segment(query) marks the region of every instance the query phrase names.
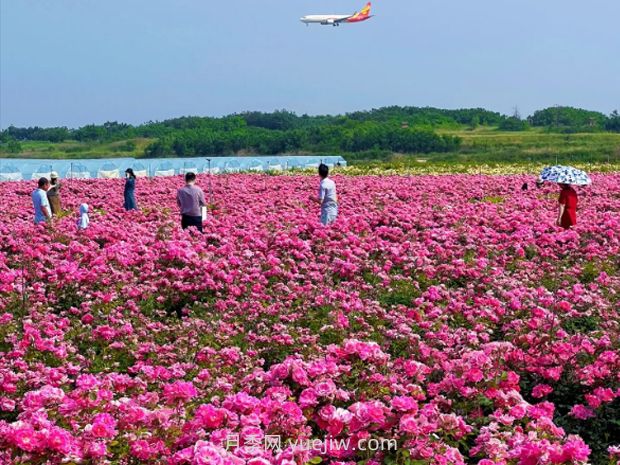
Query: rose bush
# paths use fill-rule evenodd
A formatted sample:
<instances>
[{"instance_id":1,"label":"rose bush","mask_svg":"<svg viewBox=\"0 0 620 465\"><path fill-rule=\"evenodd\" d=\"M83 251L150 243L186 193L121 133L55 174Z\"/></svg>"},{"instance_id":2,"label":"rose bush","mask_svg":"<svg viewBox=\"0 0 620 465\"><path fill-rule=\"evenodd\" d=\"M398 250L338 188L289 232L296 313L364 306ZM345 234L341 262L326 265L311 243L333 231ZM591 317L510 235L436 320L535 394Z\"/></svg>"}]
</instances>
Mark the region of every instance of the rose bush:
<instances>
[{"instance_id":1,"label":"rose bush","mask_svg":"<svg viewBox=\"0 0 620 465\"><path fill-rule=\"evenodd\" d=\"M215 206L202 236L181 229L174 198L180 178L139 179L138 188L140 211L124 212L121 181L67 181L63 190L64 213L51 228L32 225L29 182L0 184L0 322L0 463L225 464L436 464L522 465L605 463L619 459L620 367L620 174L594 175L594 186L581 190L577 227L566 232L554 226L557 193L553 186L521 192L526 176L337 176L341 214L333 228L321 227L316 206L305 199L316 190L316 179L304 176L233 175L213 178ZM394 439L398 450L364 450L355 446L371 439ZM86 231L76 231L77 206L89 202L91 225ZM300 446L303 440L323 440L322 450ZM274 437L282 439L278 447L263 447ZM345 447L334 447L331 439L347 440Z\"/></svg>"}]
</instances>

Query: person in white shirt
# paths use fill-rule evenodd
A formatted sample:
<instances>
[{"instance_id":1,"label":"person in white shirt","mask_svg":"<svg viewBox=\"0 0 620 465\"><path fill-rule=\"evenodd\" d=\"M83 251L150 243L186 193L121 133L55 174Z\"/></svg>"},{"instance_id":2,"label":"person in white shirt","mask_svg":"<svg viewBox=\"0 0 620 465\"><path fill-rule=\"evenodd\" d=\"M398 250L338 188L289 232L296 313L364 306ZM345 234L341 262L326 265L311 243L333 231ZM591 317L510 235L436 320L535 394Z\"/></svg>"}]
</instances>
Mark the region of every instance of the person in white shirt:
<instances>
[{"instance_id":1,"label":"person in white shirt","mask_svg":"<svg viewBox=\"0 0 620 465\"><path fill-rule=\"evenodd\" d=\"M38 187L32 194L32 198L34 210L34 220L35 224L46 222L50 223L52 219L52 214L50 204L47 196L47 192L50 187L50 183L48 179L43 177L38 180Z\"/></svg>"},{"instance_id":2,"label":"person in white shirt","mask_svg":"<svg viewBox=\"0 0 620 465\"><path fill-rule=\"evenodd\" d=\"M321 223L324 225L332 224L336 219L338 214L338 201L335 182L329 178L329 170L328 166L324 164L320 164L318 168L318 172L321 179L319 190L318 198L311 196L311 200L316 201L321 205Z\"/></svg>"}]
</instances>

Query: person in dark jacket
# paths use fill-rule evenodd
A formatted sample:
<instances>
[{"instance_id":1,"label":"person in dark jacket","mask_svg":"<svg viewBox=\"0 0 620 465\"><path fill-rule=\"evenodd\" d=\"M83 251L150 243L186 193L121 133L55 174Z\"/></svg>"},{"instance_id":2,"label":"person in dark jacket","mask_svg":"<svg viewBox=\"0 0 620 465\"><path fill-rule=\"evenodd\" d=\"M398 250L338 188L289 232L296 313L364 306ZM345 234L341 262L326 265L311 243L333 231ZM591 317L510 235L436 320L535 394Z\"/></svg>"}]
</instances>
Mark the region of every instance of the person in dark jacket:
<instances>
[{"instance_id":1,"label":"person in dark jacket","mask_svg":"<svg viewBox=\"0 0 620 465\"><path fill-rule=\"evenodd\" d=\"M124 189L124 207L126 211L133 210L137 210L137 207L135 195L136 177L132 168L128 168L125 172L126 178Z\"/></svg>"}]
</instances>

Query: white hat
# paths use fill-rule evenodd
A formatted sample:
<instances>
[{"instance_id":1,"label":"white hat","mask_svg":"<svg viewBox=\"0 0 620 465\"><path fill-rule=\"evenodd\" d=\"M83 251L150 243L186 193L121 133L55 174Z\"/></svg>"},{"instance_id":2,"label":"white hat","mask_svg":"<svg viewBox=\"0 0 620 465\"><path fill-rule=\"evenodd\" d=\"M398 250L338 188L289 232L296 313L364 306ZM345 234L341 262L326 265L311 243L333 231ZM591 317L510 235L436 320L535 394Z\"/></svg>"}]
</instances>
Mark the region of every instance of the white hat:
<instances>
[{"instance_id":1,"label":"white hat","mask_svg":"<svg viewBox=\"0 0 620 465\"><path fill-rule=\"evenodd\" d=\"M55 179L53 178L58 178L58 173L54 171L53 170L50 174L50 178Z\"/></svg>"}]
</instances>

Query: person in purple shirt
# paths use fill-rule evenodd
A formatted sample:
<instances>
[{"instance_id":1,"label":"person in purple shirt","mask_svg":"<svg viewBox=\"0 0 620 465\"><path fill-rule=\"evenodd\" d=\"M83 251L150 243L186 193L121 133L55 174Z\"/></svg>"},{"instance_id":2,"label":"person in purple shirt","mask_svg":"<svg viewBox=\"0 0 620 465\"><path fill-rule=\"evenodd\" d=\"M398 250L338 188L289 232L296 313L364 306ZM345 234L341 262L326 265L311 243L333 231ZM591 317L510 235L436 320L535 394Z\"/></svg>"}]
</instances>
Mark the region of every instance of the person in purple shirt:
<instances>
[{"instance_id":1,"label":"person in purple shirt","mask_svg":"<svg viewBox=\"0 0 620 465\"><path fill-rule=\"evenodd\" d=\"M205 198L203 190L195 185L196 179L196 175L190 172L185 175L186 186L177 190L177 203L180 209L182 217L181 225L184 230L190 227L195 227L202 233L203 229L202 224L202 214L201 207L206 206Z\"/></svg>"}]
</instances>

